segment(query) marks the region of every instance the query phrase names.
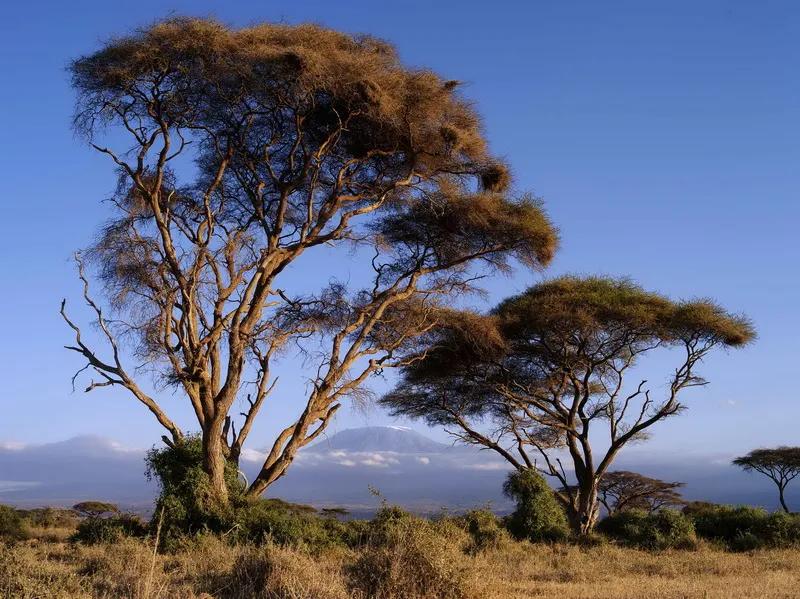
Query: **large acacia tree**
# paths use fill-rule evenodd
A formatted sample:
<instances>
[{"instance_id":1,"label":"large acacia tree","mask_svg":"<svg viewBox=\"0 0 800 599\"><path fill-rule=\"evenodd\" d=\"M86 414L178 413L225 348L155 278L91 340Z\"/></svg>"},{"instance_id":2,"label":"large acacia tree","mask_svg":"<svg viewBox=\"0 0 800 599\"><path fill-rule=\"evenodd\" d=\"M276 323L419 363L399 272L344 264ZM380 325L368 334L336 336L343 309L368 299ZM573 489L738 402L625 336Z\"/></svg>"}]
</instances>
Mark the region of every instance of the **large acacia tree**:
<instances>
[{"instance_id":1,"label":"large acacia tree","mask_svg":"<svg viewBox=\"0 0 800 599\"><path fill-rule=\"evenodd\" d=\"M577 533L590 532L599 515L598 485L623 446L643 437L651 426L684 410L679 396L685 389L707 384L696 371L700 361L718 346L742 346L754 336L750 323L742 317L731 315L711 301L674 302L624 279L563 277L547 281L501 303L490 315L455 311L443 318L444 325L429 334L413 362L406 366L401 384L381 401L397 415L425 418L431 424L444 425L461 440L497 451L519 471L536 468L556 479L563 490L557 492ZM664 388L651 389L646 380L625 380L640 358L658 348L671 348L676 367ZM572 475L562 465L563 454L572 461Z\"/></svg>"},{"instance_id":2,"label":"large acacia tree","mask_svg":"<svg viewBox=\"0 0 800 599\"><path fill-rule=\"evenodd\" d=\"M470 290L476 274L507 267L512 258L532 268L547 264L555 249L557 235L535 199L510 193L508 168L488 153L477 114L458 94L457 82L444 80L429 71L404 68L391 45L370 37L355 37L314 26L261 25L235 30L209 20L173 19L114 40L71 64L73 84L78 93L75 128L118 169L119 183L111 204L113 213L93 246L78 256L86 301L94 312L106 347L92 347L62 303L62 314L76 334L72 349L82 356L92 378L86 390L113 385L127 389L166 428L168 444L182 443L185 433L160 400L148 393L137 373L145 362L163 384L179 389L191 405L202 433L204 464L216 500L226 501L225 460L235 462L274 383L274 360L290 340L315 344L308 354L309 394L295 398L298 416L279 433L248 493L258 495L284 473L299 449L322 432L339 406L377 370L405 364L405 348L437 322L438 307L448 295ZM306 278L303 289L288 289L282 276L304 253L339 247L344 261L354 259L367 274L362 289ZM108 303L95 299L88 288L93 276L98 277ZM236 404L244 406L241 416L232 416Z\"/></svg>"}]
</instances>

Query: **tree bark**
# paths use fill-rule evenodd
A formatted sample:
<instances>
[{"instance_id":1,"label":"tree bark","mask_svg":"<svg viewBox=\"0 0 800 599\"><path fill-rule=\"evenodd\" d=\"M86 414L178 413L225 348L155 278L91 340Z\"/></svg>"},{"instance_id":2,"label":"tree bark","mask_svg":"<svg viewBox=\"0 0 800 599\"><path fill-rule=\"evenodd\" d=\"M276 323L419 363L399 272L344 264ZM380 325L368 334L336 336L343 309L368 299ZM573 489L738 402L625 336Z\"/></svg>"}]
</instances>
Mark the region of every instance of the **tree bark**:
<instances>
[{"instance_id":1,"label":"tree bark","mask_svg":"<svg viewBox=\"0 0 800 599\"><path fill-rule=\"evenodd\" d=\"M225 473L226 459L224 454L221 434L213 423L203 431L203 439L202 439L204 459L204 468L208 476L213 500L220 507L227 505L229 499L227 485L225 479Z\"/></svg>"},{"instance_id":2,"label":"tree bark","mask_svg":"<svg viewBox=\"0 0 800 599\"><path fill-rule=\"evenodd\" d=\"M586 536L592 532L598 520L600 511L600 505L598 500L597 481L594 476L586 481L579 483L579 490L576 503L568 512L568 518L571 527L574 533L579 536Z\"/></svg>"}]
</instances>

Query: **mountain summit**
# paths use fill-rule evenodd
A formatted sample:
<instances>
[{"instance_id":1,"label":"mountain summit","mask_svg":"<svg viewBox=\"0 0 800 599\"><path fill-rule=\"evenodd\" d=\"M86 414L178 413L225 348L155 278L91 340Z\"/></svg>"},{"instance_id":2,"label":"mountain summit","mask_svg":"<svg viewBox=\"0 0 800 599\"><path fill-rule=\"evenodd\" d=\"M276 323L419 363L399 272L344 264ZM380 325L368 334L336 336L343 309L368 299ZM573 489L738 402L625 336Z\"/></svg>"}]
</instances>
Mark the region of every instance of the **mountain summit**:
<instances>
[{"instance_id":1,"label":"mountain summit","mask_svg":"<svg viewBox=\"0 0 800 599\"><path fill-rule=\"evenodd\" d=\"M440 453L449 449L449 445L437 442L409 428L396 426L370 426L343 430L314 444L307 449L311 451L383 452L408 453Z\"/></svg>"}]
</instances>

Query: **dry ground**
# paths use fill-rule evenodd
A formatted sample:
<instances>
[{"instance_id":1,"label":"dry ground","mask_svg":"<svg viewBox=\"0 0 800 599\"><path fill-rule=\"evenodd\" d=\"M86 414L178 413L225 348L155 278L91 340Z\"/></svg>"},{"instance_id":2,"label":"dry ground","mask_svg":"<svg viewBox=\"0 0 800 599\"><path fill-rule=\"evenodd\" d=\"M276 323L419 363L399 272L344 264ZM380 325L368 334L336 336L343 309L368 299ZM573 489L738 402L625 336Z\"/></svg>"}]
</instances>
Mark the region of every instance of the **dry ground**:
<instances>
[{"instance_id":1,"label":"dry ground","mask_svg":"<svg viewBox=\"0 0 800 599\"><path fill-rule=\"evenodd\" d=\"M224 599L254 597L277 599L366 599L362 592L348 590L347 575L349 565L359 557L354 552L339 550L313 556L297 550L269 546L232 548L213 538L207 538L171 555L154 555L151 543L129 540L115 545L86 547L67 543L52 529L45 536L10 546L0 545L0 598L119 598L142 599L165 598ZM741 554L726 553L704 545L699 550L652 553L607 545L585 548L563 545L552 546L511 543L502 548L473 556L458 554L458 569L464 573L463 594L452 595L466 599L506 599L553 596L560 599L785 598L800 597L800 550L772 550ZM403 594L383 595L392 599L405 599Z\"/></svg>"}]
</instances>

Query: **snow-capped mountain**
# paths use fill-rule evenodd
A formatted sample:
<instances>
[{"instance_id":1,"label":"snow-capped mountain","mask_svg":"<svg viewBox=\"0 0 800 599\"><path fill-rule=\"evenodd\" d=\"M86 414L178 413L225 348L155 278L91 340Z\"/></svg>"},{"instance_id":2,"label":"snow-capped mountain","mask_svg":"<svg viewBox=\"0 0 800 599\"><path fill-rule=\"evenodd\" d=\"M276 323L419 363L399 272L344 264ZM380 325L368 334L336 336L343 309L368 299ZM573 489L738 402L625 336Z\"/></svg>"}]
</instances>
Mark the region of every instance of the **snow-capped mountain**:
<instances>
[{"instance_id":1,"label":"snow-capped mountain","mask_svg":"<svg viewBox=\"0 0 800 599\"><path fill-rule=\"evenodd\" d=\"M339 450L360 452L381 451L386 452L411 453L442 452L448 450L450 446L434 441L410 428L397 426L371 426L343 430L323 439L308 447L306 451L332 451Z\"/></svg>"}]
</instances>

